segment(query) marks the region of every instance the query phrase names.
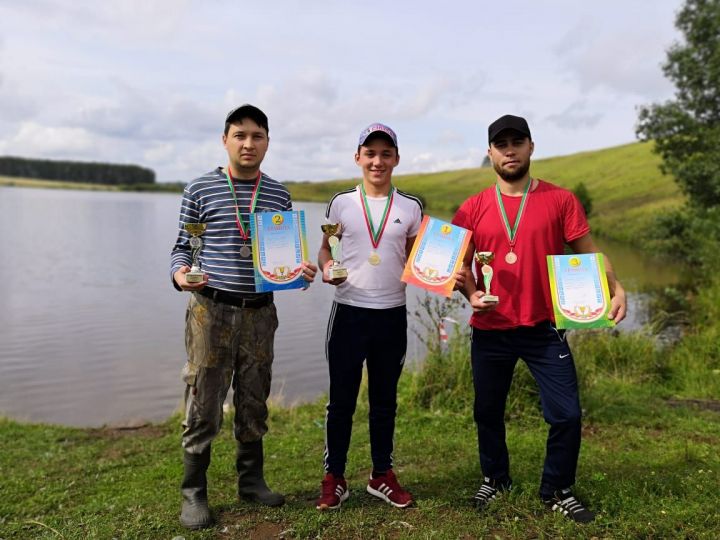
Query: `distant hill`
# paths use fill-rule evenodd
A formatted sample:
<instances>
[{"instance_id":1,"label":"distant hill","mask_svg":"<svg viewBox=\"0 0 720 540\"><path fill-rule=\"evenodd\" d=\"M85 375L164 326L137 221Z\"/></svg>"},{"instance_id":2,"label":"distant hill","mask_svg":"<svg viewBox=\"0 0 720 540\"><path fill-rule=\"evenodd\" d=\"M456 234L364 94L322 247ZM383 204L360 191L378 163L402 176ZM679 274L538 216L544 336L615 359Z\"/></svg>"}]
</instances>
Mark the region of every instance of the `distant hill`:
<instances>
[{"instance_id":1,"label":"distant hill","mask_svg":"<svg viewBox=\"0 0 720 540\"><path fill-rule=\"evenodd\" d=\"M652 143L632 143L616 147L533 161L531 169L532 175L571 189L581 182L587 187L593 203L591 222L594 231L607 237L630 242L634 241L638 232L649 225L649 220L658 214L680 206L685 200L672 176L662 174L659 168L661 158L652 152ZM425 200L427 213L447 219L467 197L489 186L494 182L495 174L492 168L475 168L435 173L394 176L394 183L401 190L421 196ZM359 180L355 179L315 182L287 183L294 200L327 202L334 193L357 184Z\"/></svg>"}]
</instances>

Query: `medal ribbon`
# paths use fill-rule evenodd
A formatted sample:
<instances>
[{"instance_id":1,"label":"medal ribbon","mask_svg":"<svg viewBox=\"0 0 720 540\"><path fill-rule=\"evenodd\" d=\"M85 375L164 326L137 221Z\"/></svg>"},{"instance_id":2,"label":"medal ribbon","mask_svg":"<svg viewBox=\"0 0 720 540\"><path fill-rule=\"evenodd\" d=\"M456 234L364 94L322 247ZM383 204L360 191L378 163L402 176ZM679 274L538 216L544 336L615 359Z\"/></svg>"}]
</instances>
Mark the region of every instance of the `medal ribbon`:
<instances>
[{"instance_id":1,"label":"medal ribbon","mask_svg":"<svg viewBox=\"0 0 720 540\"><path fill-rule=\"evenodd\" d=\"M374 226L369 206L367 202L366 195L363 184L360 184L361 202L363 207L366 224L371 238L371 242L374 249L377 249L384 231L389 215L389 210L392 204L395 189L392 185L391 187L381 219L381 225L378 231Z\"/></svg>"},{"instance_id":2,"label":"medal ribbon","mask_svg":"<svg viewBox=\"0 0 720 540\"><path fill-rule=\"evenodd\" d=\"M511 229L502 199L502 195L499 187L496 183L496 196L498 205L508 238L510 244L511 252L515 243L515 239L521 218L524 210L531 185L534 179L530 178L527 185L524 190L517 215L513 226Z\"/></svg>"},{"instance_id":3,"label":"medal ribbon","mask_svg":"<svg viewBox=\"0 0 720 540\"><path fill-rule=\"evenodd\" d=\"M232 174L229 164L226 170L226 176L230 190L234 200L236 213L236 221L240 236L243 240L247 240L249 237L249 230L242 219L232 179ZM253 213L257 203L262 174L259 170L258 173L253 191L251 197L251 201L249 207L249 213Z\"/></svg>"}]
</instances>

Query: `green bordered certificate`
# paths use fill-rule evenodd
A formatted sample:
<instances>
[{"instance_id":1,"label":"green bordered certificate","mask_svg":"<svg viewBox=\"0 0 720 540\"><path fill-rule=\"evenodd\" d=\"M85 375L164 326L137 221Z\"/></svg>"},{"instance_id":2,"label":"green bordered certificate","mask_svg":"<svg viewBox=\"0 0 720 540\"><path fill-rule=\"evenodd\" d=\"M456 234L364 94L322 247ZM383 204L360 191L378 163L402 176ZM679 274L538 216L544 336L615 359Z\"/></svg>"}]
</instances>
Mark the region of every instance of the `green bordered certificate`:
<instances>
[{"instance_id":1,"label":"green bordered certificate","mask_svg":"<svg viewBox=\"0 0 720 540\"><path fill-rule=\"evenodd\" d=\"M591 254L555 255L547 256L550 285L556 325L560 329L599 328L613 327L615 322L607 318L610 307L610 297L603 256L600 252Z\"/></svg>"},{"instance_id":2,"label":"green bordered certificate","mask_svg":"<svg viewBox=\"0 0 720 540\"><path fill-rule=\"evenodd\" d=\"M251 213L250 225L255 278L255 291L262 292L302 288L306 285L302 272L302 261L308 259L307 252L307 244L304 211L269 212Z\"/></svg>"}]
</instances>

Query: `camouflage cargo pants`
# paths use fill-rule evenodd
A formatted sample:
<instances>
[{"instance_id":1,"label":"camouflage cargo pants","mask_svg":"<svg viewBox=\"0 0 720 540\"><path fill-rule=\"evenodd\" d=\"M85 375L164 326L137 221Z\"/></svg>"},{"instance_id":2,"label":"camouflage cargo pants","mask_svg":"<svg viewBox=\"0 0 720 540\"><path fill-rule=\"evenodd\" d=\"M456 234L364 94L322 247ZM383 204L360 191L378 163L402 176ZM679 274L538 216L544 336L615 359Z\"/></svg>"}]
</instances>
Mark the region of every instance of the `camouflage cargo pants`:
<instances>
[{"instance_id":1,"label":"camouflage cargo pants","mask_svg":"<svg viewBox=\"0 0 720 540\"><path fill-rule=\"evenodd\" d=\"M185 417L183 424L182 446L190 453L200 453L207 448L222 426L224 402L231 383L234 391L233 402L235 410L234 425L234 436L240 442L250 442L258 440L267 432L268 411L266 401L270 392L274 334L278 325L276 309L273 303L258 309L241 308L216 302L199 295L191 294L187 309L185 338L188 360L183 370L183 379L187 385L185 393Z\"/></svg>"}]
</instances>

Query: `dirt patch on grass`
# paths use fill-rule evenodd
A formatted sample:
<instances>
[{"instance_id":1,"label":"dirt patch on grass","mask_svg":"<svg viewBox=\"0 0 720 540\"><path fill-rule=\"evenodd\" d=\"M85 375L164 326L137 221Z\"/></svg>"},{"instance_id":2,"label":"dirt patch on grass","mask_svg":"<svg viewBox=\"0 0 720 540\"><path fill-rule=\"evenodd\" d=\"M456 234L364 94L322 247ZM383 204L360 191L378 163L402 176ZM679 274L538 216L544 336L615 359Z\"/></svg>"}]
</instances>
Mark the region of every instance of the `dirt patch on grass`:
<instances>
[{"instance_id":1,"label":"dirt patch on grass","mask_svg":"<svg viewBox=\"0 0 720 540\"><path fill-rule=\"evenodd\" d=\"M115 440L123 438L136 438L157 439L169 435L168 426L152 424L147 422L137 422L135 423L129 423L118 425L110 425L88 430L89 436L101 439Z\"/></svg>"},{"instance_id":2,"label":"dirt patch on grass","mask_svg":"<svg viewBox=\"0 0 720 540\"><path fill-rule=\"evenodd\" d=\"M88 429L87 434L89 438L110 443L102 452L100 458L112 460L117 460L125 458L138 453L138 444L132 441L155 440L168 436L168 430L167 426L144 423L142 424L127 426L105 426L101 428ZM130 444L112 444L121 442L126 441Z\"/></svg>"},{"instance_id":3,"label":"dirt patch on grass","mask_svg":"<svg viewBox=\"0 0 720 540\"><path fill-rule=\"evenodd\" d=\"M669 399L665 402L671 407L684 407L695 408L720 412L720 400L706 399Z\"/></svg>"},{"instance_id":4,"label":"dirt patch on grass","mask_svg":"<svg viewBox=\"0 0 720 540\"><path fill-rule=\"evenodd\" d=\"M254 540L289 540L294 538L292 528L283 523L279 523L267 521L257 521L258 515L254 513L232 511L221 513L218 517L217 533L217 538L250 538Z\"/></svg>"},{"instance_id":5,"label":"dirt patch on grass","mask_svg":"<svg viewBox=\"0 0 720 540\"><path fill-rule=\"evenodd\" d=\"M258 540L271 540L288 538L282 525L275 523L267 522L263 522L252 528L249 532L249 537Z\"/></svg>"},{"instance_id":6,"label":"dirt patch on grass","mask_svg":"<svg viewBox=\"0 0 720 540\"><path fill-rule=\"evenodd\" d=\"M591 438L595 436L601 435L601 431L600 427L594 424L583 424L581 428L582 436L584 438Z\"/></svg>"}]
</instances>

